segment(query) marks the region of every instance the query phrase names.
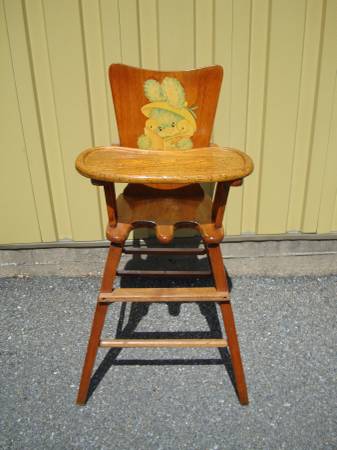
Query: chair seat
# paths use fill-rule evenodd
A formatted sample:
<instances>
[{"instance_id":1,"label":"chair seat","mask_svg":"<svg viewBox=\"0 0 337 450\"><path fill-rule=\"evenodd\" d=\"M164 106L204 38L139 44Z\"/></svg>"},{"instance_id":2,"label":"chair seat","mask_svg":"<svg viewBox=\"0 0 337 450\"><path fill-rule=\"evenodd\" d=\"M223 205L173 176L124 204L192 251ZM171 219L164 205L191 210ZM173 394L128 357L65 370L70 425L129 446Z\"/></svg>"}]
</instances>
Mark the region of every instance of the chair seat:
<instances>
[{"instance_id":1,"label":"chair seat","mask_svg":"<svg viewBox=\"0 0 337 450\"><path fill-rule=\"evenodd\" d=\"M140 227L149 227L154 228L158 239L162 243L170 243L174 236L174 232L176 228L196 228L207 243L218 243L222 241L224 234L223 227L216 228L212 220L212 199L207 195L199 184L193 184L176 189L168 190L159 190L148 186L136 184L129 184L117 200L118 221L114 227L108 225L107 230L107 237L111 242L118 243L123 243L127 238L131 230Z\"/></svg>"}]
</instances>

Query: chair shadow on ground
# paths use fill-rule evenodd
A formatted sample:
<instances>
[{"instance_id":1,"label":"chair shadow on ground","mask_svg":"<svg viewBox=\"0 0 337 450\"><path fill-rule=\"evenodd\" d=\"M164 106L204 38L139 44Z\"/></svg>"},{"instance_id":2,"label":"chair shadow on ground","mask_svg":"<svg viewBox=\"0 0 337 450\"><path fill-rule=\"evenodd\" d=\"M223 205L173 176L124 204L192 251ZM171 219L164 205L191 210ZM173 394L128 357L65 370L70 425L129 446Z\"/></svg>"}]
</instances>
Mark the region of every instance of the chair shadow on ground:
<instances>
[{"instance_id":1,"label":"chair shadow on ground","mask_svg":"<svg viewBox=\"0 0 337 450\"><path fill-rule=\"evenodd\" d=\"M126 303L121 303L119 317L115 337L122 339L162 339L171 338L175 339L222 338L223 335L215 302L197 302L199 308L207 323L209 330L203 331L181 331L167 332L163 331L147 332L138 332L137 327L143 318L147 314L152 303L135 303L130 303L130 309L126 324ZM117 359L123 348L114 348L109 350L96 370L91 380L88 395L88 400L112 366L149 366L200 365L224 365L235 390L236 389L230 355L226 347L218 349L220 358L164 359ZM186 255L182 256L150 255L135 255L126 263L124 270L156 270L160 269L171 270L208 270L209 266L207 256ZM211 276L200 278L161 278L157 279L140 277L120 277L120 287L189 287L214 286L213 280ZM181 302L166 302L170 316L179 316ZM199 247L200 239L190 239L183 243L189 247ZM230 277L228 277L230 291L232 284ZM150 241L147 245L153 247L153 241ZM173 247L178 246L173 243Z\"/></svg>"}]
</instances>

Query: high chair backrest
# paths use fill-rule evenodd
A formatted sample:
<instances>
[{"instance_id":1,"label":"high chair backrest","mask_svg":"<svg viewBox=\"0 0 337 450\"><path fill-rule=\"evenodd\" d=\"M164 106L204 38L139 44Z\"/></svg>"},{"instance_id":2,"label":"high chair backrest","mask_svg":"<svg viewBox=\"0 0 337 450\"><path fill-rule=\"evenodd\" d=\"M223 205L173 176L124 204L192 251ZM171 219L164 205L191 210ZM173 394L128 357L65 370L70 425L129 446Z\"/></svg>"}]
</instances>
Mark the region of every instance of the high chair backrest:
<instances>
[{"instance_id":1,"label":"high chair backrest","mask_svg":"<svg viewBox=\"0 0 337 450\"><path fill-rule=\"evenodd\" d=\"M222 66L214 66L193 70L172 72L147 70L120 64L112 64L109 69L109 75L120 141L120 145L126 147L156 149L185 149L203 147L207 147L210 142L213 125L223 74Z\"/></svg>"}]
</instances>

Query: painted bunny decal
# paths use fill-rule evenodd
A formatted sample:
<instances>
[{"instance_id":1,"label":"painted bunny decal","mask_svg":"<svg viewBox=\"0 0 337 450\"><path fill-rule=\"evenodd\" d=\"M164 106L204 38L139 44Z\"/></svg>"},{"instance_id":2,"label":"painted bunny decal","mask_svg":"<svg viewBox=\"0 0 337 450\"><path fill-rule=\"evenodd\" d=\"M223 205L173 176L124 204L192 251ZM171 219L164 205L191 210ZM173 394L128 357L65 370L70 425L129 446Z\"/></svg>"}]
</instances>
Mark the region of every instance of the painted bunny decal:
<instances>
[{"instance_id":1,"label":"painted bunny decal","mask_svg":"<svg viewBox=\"0 0 337 450\"><path fill-rule=\"evenodd\" d=\"M196 124L194 108L188 107L185 97L185 92L183 87L177 79L170 77L165 77L161 83L153 79L147 80L144 84L144 91L146 98L151 102L144 105L141 109L142 113L148 118L145 123L144 132L138 139L138 147L144 149L158 149L162 150L171 149L189 149L193 147L191 138L196 130Z\"/></svg>"}]
</instances>

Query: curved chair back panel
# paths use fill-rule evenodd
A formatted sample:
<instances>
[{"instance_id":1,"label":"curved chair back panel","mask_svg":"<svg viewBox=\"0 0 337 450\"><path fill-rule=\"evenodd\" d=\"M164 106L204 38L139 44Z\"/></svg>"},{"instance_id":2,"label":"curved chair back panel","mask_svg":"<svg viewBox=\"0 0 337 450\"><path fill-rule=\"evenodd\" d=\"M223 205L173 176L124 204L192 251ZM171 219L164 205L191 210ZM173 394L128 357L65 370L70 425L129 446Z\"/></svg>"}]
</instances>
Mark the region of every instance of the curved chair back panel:
<instances>
[{"instance_id":1,"label":"curved chair back panel","mask_svg":"<svg viewBox=\"0 0 337 450\"><path fill-rule=\"evenodd\" d=\"M168 149L185 149L209 146L223 74L222 66L214 66L187 71L170 72L146 70L121 64L112 64L109 69L109 76L121 146L137 148L146 148L163 150Z\"/></svg>"}]
</instances>

